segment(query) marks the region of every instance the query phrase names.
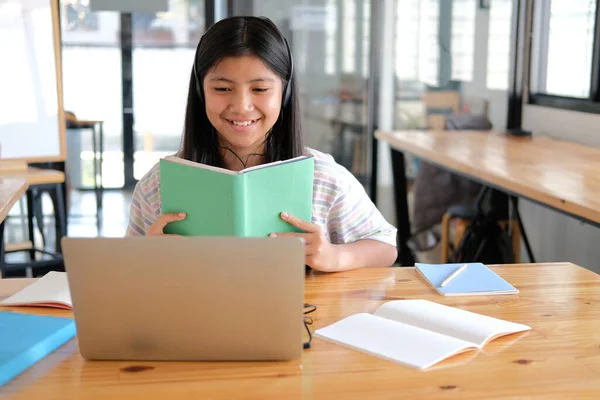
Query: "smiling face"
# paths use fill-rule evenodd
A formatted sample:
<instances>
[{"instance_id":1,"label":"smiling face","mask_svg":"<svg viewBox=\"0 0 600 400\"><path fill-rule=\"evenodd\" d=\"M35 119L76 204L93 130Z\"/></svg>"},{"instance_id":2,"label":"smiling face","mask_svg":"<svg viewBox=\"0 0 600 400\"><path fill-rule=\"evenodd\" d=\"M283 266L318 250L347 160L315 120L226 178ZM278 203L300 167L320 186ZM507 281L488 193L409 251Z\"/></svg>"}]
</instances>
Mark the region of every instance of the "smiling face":
<instances>
[{"instance_id":1,"label":"smiling face","mask_svg":"<svg viewBox=\"0 0 600 400\"><path fill-rule=\"evenodd\" d=\"M282 94L282 82L278 75L271 70L258 58L254 56L229 57L220 62L206 74L203 83L207 117L218 133L220 144L229 148L245 160L245 156L251 153L262 153L265 136L278 119L281 108Z\"/></svg>"}]
</instances>

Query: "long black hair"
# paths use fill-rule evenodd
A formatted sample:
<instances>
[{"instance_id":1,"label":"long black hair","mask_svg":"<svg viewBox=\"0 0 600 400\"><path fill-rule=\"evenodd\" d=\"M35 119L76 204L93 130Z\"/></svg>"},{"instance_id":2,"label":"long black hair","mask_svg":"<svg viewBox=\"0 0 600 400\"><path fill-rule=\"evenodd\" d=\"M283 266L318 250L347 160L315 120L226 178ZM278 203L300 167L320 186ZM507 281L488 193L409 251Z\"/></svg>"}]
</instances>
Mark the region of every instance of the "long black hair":
<instances>
[{"instance_id":1,"label":"long black hair","mask_svg":"<svg viewBox=\"0 0 600 400\"><path fill-rule=\"evenodd\" d=\"M282 34L273 22L266 18L245 16L239 16L221 20L209 28L199 42L194 61L189 87L181 154L182 158L219 167L225 167L218 141L217 133L207 117L204 100L203 81L207 73L222 60L226 58L252 55L257 57L277 75L282 79L283 93L286 93L286 84L291 92L288 102L282 101L282 108L278 119L269 133L265 133L265 162L280 161L303 155L303 140L300 119L300 109L293 67L293 59L286 41Z\"/></svg>"}]
</instances>

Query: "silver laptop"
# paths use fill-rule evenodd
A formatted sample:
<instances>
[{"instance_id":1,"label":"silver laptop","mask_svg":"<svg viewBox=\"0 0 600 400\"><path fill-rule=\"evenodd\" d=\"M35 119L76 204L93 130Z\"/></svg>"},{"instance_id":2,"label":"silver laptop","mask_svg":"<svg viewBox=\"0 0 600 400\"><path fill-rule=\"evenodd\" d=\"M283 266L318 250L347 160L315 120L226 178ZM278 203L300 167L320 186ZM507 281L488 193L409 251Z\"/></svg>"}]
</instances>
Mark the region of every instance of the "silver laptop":
<instances>
[{"instance_id":1,"label":"silver laptop","mask_svg":"<svg viewBox=\"0 0 600 400\"><path fill-rule=\"evenodd\" d=\"M92 360L288 360L298 358L302 352L305 257L303 242L297 238L172 237L165 236L125 238L62 238L62 247L72 300L80 352L84 358Z\"/></svg>"}]
</instances>

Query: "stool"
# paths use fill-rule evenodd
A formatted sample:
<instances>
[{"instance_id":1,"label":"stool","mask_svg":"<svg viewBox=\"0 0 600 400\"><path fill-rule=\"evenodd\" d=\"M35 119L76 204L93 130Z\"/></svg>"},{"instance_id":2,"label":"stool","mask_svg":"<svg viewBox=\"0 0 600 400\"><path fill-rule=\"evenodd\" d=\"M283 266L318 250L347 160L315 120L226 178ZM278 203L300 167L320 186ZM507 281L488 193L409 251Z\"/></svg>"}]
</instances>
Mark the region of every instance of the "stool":
<instances>
[{"instance_id":1,"label":"stool","mask_svg":"<svg viewBox=\"0 0 600 400\"><path fill-rule=\"evenodd\" d=\"M26 171L11 173L12 176L25 178L30 186L26 193L29 241L31 246L12 248L8 245L6 253L29 252L30 261L7 263L4 259L0 259L0 270L3 276L17 276L28 268L52 268L64 271L64 265L62 257L60 239L67 234L64 192L65 174L61 171L29 167ZM43 234L43 225L41 221L41 193L48 193L52 199L56 223L55 228L56 241L55 252L51 252L35 247L35 242L33 224L34 215ZM37 253L49 255L52 259L40 260L34 259Z\"/></svg>"},{"instance_id":2,"label":"stool","mask_svg":"<svg viewBox=\"0 0 600 400\"><path fill-rule=\"evenodd\" d=\"M103 175L102 170L104 147L104 140L103 127L104 121L100 120L80 120L70 111L65 111L66 121L66 130L79 129L88 129L91 131L93 151L93 171L94 189L96 197L97 213L101 211L103 206L103 192L104 188L102 179Z\"/></svg>"},{"instance_id":3,"label":"stool","mask_svg":"<svg viewBox=\"0 0 600 400\"><path fill-rule=\"evenodd\" d=\"M453 247L456 248L459 244L465 231L472 219L476 216L478 211L474 205L459 205L449 208L442 218L441 231L441 263L446 263L449 257L450 245L450 221L456 219L458 223L454 233ZM509 223L512 230L512 244L515 261L517 264L520 259L520 246L521 238L518 220L510 219L512 220L502 220L498 222L502 229L508 229Z\"/></svg>"}]
</instances>

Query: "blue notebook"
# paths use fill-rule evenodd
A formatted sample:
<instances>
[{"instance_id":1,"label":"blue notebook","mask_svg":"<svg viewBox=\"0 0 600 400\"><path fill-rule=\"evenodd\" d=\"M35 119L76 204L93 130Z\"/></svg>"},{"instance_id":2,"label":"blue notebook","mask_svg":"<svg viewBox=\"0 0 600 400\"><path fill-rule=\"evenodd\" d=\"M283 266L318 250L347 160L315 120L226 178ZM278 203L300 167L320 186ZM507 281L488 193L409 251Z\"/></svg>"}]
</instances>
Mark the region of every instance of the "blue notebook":
<instances>
[{"instance_id":1,"label":"blue notebook","mask_svg":"<svg viewBox=\"0 0 600 400\"><path fill-rule=\"evenodd\" d=\"M67 318L26 314L10 312L0 312L0 387L40 360L48 355L74 337L76 333L76 328L73 319Z\"/></svg>"},{"instance_id":2,"label":"blue notebook","mask_svg":"<svg viewBox=\"0 0 600 400\"><path fill-rule=\"evenodd\" d=\"M440 294L446 296L479 295L495 295L516 294L520 292L517 289L482 263L467 263L467 267L458 275L443 287L439 285L455 271L465 263L449 264L426 264L416 263L415 268L433 287Z\"/></svg>"}]
</instances>

